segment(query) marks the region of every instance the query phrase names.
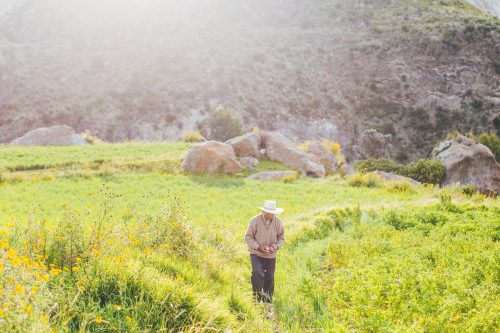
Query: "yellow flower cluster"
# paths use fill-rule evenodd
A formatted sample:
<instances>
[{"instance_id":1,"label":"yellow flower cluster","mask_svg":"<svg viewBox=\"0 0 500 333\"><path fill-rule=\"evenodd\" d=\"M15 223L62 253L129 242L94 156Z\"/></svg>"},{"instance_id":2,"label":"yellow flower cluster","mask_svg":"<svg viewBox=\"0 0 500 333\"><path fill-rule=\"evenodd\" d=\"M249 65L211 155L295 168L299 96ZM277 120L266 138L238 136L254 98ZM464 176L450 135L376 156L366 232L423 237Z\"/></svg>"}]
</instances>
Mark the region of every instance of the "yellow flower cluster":
<instances>
[{"instance_id":1,"label":"yellow flower cluster","mask_svg":"<svg viewBox=\"0 0 500 333\"><path fill-rule=\"evenodd\" d=\"M50 279L46 266L43 262L45 256L39 256L35 259L19 254L10 246L8 238L8 233L4 228L0 233L0 308L0 322L9 322L21 320L20 324L23 330L30 331L30 323L40 319L39 304L43 303L46 282Z\"/></svg>"}]
</instances>

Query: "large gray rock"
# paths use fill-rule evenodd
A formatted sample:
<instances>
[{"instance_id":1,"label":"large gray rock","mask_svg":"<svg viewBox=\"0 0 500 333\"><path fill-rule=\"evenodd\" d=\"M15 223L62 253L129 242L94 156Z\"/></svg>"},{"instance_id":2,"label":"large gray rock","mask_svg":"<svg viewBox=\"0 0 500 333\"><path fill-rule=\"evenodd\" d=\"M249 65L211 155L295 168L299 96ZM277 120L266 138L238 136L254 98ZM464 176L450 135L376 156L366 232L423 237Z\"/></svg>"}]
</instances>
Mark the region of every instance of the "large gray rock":
<instances>
[{"instance_id":1,"label":"large gray rock","mask_svg":"<svg viewBox=\"0 0 500 333\"><path fill-rule=\"evenodd\" d=\"M231 145L235 152L236 156L240 157L249 156L256 158L260 158L260 154L259 150L261 145L261 141L260 132L250 133L239 136L226 141L226 143Z\"/></svg>"},{"instance_id":2,"label":"large gray rock","mask_svg":"<svg viewBox=\"0 0 500 333\"><path fill-rule=\"evenodd\" d=\"M321 142L317 141L311 141L306 143L308 153L315 155L319 159L320 163L324 166L326 173L332 173L336 171L338 167L336 157L332 151L328 151Z\"/></svg>"},{"instance_id":3,"label":"large gray rock","mask_svg":"<svg viewBox=\"0 0 500 333\"><path fill-rule=\"evenodd\" d=\"M215 141L207 141L193 146L184 157L182 164L183 169L188 172L197 174L204 173L212 174L217 173L236 173L241 172L242 168L236 158L235 152L231 145Z\"/></svg>"},{"instance_id":4,"label":"large gray rock","mask_svg":"<svg viewBox=\"0 0 500 333\"><path fill-rule=\"evenodd\" d=\"M253 174L247 177L249 179L257 180L268 181L272 180L277 181L283 180L286 177L296 177L298 172L294 171L263 171L265 172L261 172Z\"/></svg>"},{"instance_id":5,"label":"large gray rock","mask_svg":"<svg viewBox=\"0 0 500 333\"><path fill-rule=\"evenodd\" d=\"M445 164L446 170L445 184L453 183L468 184L473 185L482 192L491 192L500 193L500 167L491 151L485 146L471 139L464 136L458 136L457 138L445 141L439 144L432 152L431 158L440 160Z\"/></svg>"},{"instance_id":6,"label":"large gray rock","mask_svg":"<svg viewBox=\"0 0 500 333\"><path fill-rule=\"evenodd\" d=\"M297 148L294 143L281 134L276 132L261 131L261 137L262 145L266 150L266 154L271 160L278 161L293 168L301 170L303 174L312 177L324 177L326 173L325 169L318 158L312 154L306 153Z\"/></svg>"},{"instance_id":7,"label":"large gray rock","mask_svg":"<svg viewBox=\"0 0 500 333\"><path fill-rule=\"evenodd\" d=\"M18 146L51 146L74 145L83 145L88 144L82 137L81 135L76 133L71 127L63 125L59 125L46 128L39 128L27 133L23 136L12 141L9 145Z\"/></svg>"}]
</instances>

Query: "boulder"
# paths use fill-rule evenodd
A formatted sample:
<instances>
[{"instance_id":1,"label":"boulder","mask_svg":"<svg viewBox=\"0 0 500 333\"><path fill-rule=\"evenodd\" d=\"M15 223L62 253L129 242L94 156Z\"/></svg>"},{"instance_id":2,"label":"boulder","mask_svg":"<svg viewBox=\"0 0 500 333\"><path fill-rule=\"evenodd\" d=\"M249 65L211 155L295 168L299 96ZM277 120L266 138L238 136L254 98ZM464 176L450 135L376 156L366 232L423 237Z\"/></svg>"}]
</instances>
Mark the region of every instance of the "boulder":
<instances>
[{"instance_id":1,"label":"boulder","mask_svg":"<svg viewBox=\"0 0 500 333\"><path fill-rule=\"evenodd\" d=\"M88 144L82 137L81 135L76 133L71 127L63 125L59 125L46 128L40 128L33 130L18 138L12 141L9 145L18 146L52 146L75 145L83 145Z\"/></svg>"},{"instance_id":2,"label":"boulder","mask_svg":"<svg viewBox=\"0 0 500 333\"><path fill-rule=\"evenodd\" d=\"M383 179L385 180L394 181L394 180L399 181L407 181L413 184L420 184L419 182L414 179L393 173L384 172L384 171L375 170L375 171L369 173L371 174L375 174L379 176Z\"/></svg>"},{"instance_id":3,"label":"boulder","mask_svg":"<svg viewBox=\"0 0 500 333\"><path fill-rule=\"evenodd\" d=\"M242 168L251 168L259 164L258 158L257 160L256 158L249 156L245 156L240 159L239 162Z\"/></svg>"},{"instance_id":4,"label":"boulder","mask_svg":"<svg viewBox=\"0 0 500 333\"><path fill-rule=\"evenodd\" d=\"M306 153L298 149L293 142L292 142L280 133L273 132L261 131L261 139L263 147L266 149L266 154L271 160L278 161L293 168L301 170L303 174L313 177L324 177L326 173L325 169L318 158L312 154Z\"/></svg>"},{"instance_id":5,"label":"boulder","mask_svg":"<svg viewBox=\"0 0 500 333\"><path fill-rule=\"evenodd\" d=\"M444 164L446 168L446 173L445 184L456 183L473 185L482 192L487 192L500 193L500 167L491 151L485 146L471 139L464 136L458 136L457 138L444 141L437 146L431 154L431 158L441 160Z\"/></svg>"},{"instance_id":6,"label":"boulder","mask_svg":"<svg viewBox=\"0 0 500 333\"><path fill-rule=\"evenodd\" d=\"M242 169L239 163L236 159L236 156L234 150L231 145L215 141L207 141L193 146L187 153L183 160L182 165L183 169L188 172L197 174L202 173L207 173L211 174L218 173L239 173Z\"/></svg>"},{"instance_id":7,"label":"boulder","mask_svg":"<svg viewBox=\"0 0 500 333\"><path fill-rule=\"evenodd\" d=\"M260 157L259 149L261 144L260 132L250 133L236 137L225 142L232 146L235 152L236 156L240 157L249 156L256 158Z\"/></svg>"},{"instance_id":8,"label":"boulder","mask_svg":"<svg viewBox=\"0 0 500 333\"><path fill-rule=\"evenodd\" d=\"M261 172L253 174L247 177L249 179L267 181L273 180L276 181L280 181L284 179L286 177L296 177L298 172L294 171L263 171L265 172Z\"/></svg>"},{"instance_id":9,"label":"boulder","mask_svg":"<svg viewBox=\"0 0 500 333\"><path fill-rule=\"evenodd\" d=\"M311 141L306 144L308 152L316 156L324 167L327 173L332 173L336 171L338 166L336 157L332 151L327 150L321 142L317 141Z\"/></svg>"}]
</instances>

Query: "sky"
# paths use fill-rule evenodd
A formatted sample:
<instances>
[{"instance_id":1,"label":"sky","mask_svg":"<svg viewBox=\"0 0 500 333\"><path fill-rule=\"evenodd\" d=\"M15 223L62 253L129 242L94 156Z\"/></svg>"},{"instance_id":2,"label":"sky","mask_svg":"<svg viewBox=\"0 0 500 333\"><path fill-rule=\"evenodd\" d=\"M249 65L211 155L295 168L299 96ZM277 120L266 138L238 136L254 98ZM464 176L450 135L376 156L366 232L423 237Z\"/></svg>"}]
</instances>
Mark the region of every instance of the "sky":
<instances>
[{"instance_id":1,"label":"sky","mask_svg":"<svg viewBox=\"0 0 500 333\"><path fill-rule=\"evenodd\" d=\"M2 13L16 0L0 0L0 13Z\"/></svg>"}]
</instances>

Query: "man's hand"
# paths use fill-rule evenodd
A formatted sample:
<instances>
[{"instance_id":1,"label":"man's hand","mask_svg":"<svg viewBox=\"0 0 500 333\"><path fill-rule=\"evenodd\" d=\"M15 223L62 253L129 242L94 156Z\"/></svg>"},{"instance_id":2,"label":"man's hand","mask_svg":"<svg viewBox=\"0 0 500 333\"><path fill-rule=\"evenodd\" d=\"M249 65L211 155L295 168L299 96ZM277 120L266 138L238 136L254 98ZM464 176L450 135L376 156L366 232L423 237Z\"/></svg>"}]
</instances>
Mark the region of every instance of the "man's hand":
<instances>
[{"instance_id":1,"label":"man's hand","mask_svg":"<svg viewBox=\"0 0 500 333\"><path fill-rule=\"evenodd\" d=\"M267 253L271 252L271 247L265 245L263 246L259 246L258 251L265 252L263 253Z\"/></svg>"},{"instance_id":2,"label":"man's hand","mask_svg":"<svg viewBox=\"0 0 500 333\"><path fill-rule=\"evenodd\" d=\"M274 252L278 250L278 247L276 243L274 243L269 247L270 251L270 252Z\"/></svg>"}]
</instances>

